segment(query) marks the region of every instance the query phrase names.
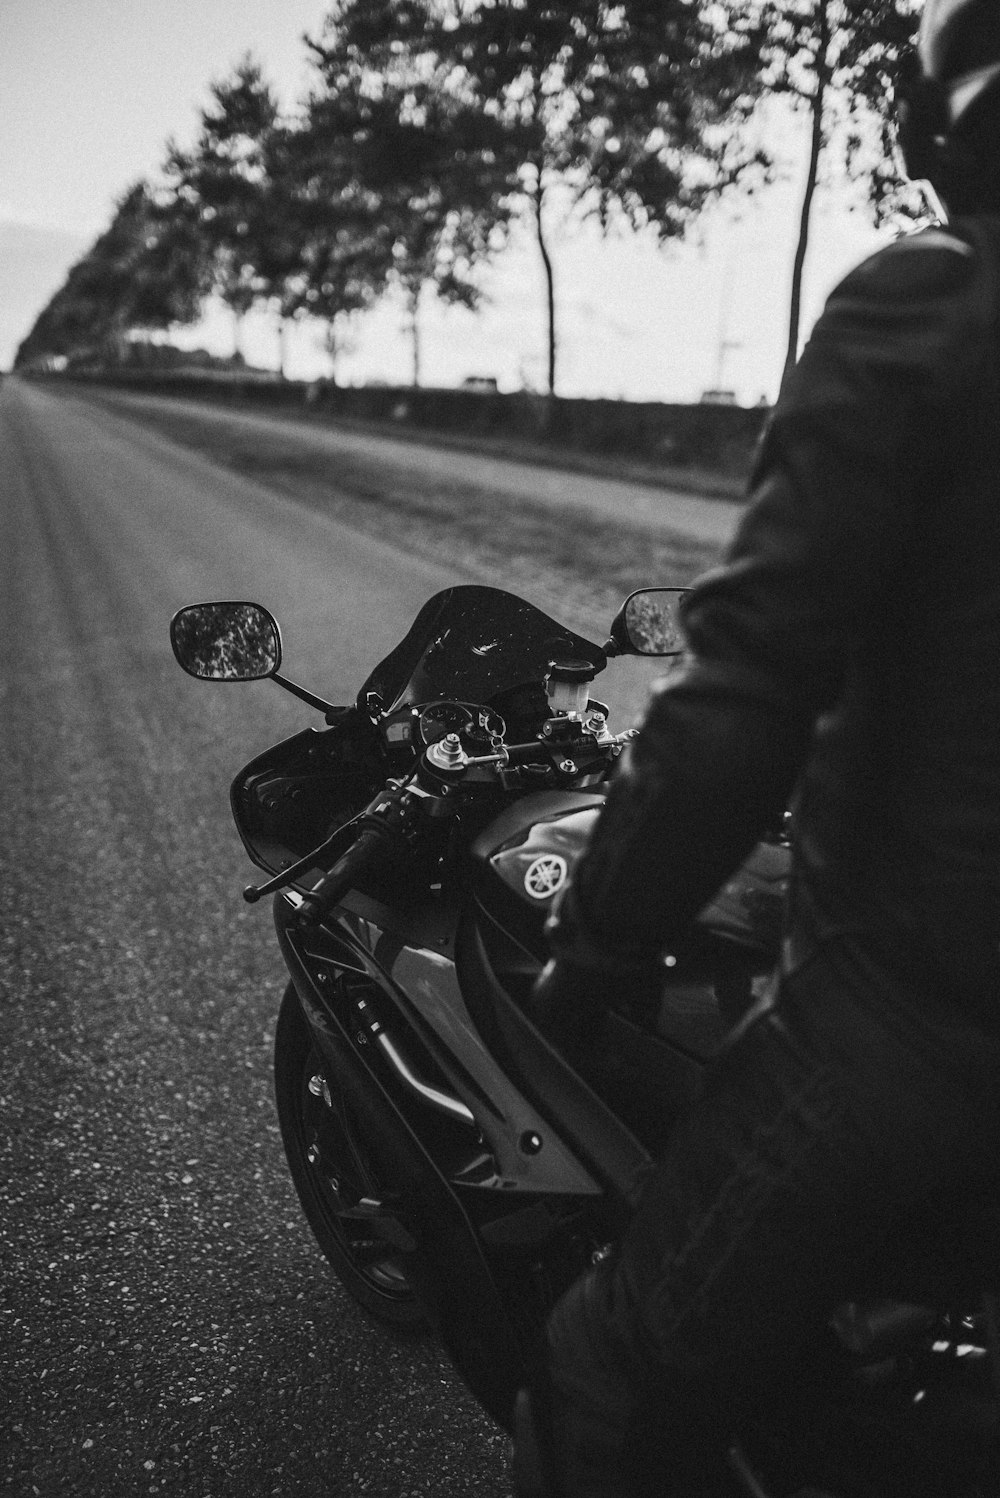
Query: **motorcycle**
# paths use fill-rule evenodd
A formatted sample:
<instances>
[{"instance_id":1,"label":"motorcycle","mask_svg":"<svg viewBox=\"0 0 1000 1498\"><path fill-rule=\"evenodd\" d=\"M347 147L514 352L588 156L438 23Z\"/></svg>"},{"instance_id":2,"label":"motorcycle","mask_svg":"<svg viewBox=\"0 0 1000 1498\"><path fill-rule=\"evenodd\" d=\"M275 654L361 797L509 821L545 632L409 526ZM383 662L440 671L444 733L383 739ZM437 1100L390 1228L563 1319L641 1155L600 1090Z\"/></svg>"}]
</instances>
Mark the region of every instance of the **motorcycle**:
<instances>
[{"instance_id":1,"label":"motorcycle","mask_svg":"<svg viewBox=\"0 0 1000 1498\"><path fill-rule=\"evenodd\" d=\"M325 727L305 729L250 761L232 781L231 810L247 854L270 877L243 892L252 904L272 894L276 934L289 974L275 1036L275 1100L288 1167L317 1243L344 1286L366 1311L400 1333L434 1327L464 1380L490 1414L507 1430L540 1330L561 1292L587 1267L614 1251L670 1124L697 1096L706 1066L768 983L775 964L789 864L787 825L774 828L663 961L659 1012L609 1012L598 1055L567 1054L539 1024L530 996L546 954L544 924L553 900L570 877L605 798L609 774L636 730L612 731L607 707L590 695L595 679L614 657L680 655L679 589L640 589L626 598L601 645L580 636L513 594L481 586L454 586L427 600L401 642L373 669L351 705L334 705L282 675L281 632L270 612L253 602L211 602L182 608L170 622L174 656L188 674L207 681L272 680L324 715ZM727 1457L735 1494L773 1498L812 1491L836 1498L878 1498L894 1492L974 1495L993 1454L996 1303L976 1277L945 1301L898 1295L908 1277L894 1261L889 1284L839 1308L821 1357L824 1396L799 1419L785 1411L735 1436Z\"/></svg>"}]
</instances>

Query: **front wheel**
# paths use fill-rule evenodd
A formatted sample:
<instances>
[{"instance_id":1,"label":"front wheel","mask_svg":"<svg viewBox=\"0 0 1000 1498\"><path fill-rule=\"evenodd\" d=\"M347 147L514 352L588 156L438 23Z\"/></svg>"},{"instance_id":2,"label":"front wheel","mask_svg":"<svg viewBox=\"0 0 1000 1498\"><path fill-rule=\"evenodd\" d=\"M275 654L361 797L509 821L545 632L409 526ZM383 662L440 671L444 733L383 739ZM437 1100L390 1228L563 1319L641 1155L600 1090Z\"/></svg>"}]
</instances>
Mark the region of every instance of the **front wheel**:
<instances>
[{"instance_id":1,"label":"front wheel","mask_svg":"<svg viewBox=\"0 0 1000 1498\"><path fill-rule=\"evenodd\" d=\"M374 1230L370 1216L386 1199L391 1186L374 1162L347 1100L337 1094L335 1080L313 1041L293 985L289 983L282 1000L275 1036L275 1082L276 1104L287 1161L301 1204L322 1252L351 1296L379 1321L398 1331L420 1332L429 1326L427 1314L413 1287L405 1253Z\"/></svg>"}]
</instances>

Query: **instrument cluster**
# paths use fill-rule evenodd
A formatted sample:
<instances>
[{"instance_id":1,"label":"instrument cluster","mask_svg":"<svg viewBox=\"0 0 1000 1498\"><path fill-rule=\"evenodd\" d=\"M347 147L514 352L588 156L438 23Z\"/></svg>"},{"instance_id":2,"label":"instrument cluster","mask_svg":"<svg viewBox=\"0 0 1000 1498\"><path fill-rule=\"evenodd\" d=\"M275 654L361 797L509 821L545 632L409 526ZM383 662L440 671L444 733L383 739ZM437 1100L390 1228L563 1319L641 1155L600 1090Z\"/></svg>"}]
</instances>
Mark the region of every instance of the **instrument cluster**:
<instances>
[{"instance_id":1,"label":"instrument cluster","mask_svg":"<svg viewBox=\"0 0 1000 1498\"><path fill-rule=\"evenodd\" d=\"M508 729L504 718L494 710L477 704L442 699L427 704L400 709L385 718L381 726L386 745L389 750L405 749L418 753L450 734L457 734L470 753L488 753L505 735Z\"/></svg>"},{"instance_id":2,"label":"instrument cluster","mask_svg":"<svg viewBox=\"0 0 1000 1498\"><path fill-rule=\"evenodd\" d=\"M436 742L450 733L458 734L464 741L469 740L477 748L487 747L506 734L506 724L500 715L489 708L447 700L428 704L419 714L418 731L424 747Z\"/></svg>"}]
</instances>

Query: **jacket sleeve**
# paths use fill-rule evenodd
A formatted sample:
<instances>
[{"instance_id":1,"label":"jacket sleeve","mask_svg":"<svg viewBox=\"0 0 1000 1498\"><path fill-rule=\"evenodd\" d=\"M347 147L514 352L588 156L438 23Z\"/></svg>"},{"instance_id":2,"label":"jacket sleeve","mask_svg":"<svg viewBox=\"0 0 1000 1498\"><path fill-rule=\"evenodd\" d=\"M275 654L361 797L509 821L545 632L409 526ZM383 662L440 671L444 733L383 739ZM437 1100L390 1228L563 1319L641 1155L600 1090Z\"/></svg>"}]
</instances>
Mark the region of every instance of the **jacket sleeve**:
<instances>
[{"instance_id":1,"label":"jacket sleeve","mask_svg":"<svg viewBox=\"0 0 1000 1498\"><path fill-rule=\"evenodd\" d=\"M678 936L785 808L810 748L817 719L837 701L846 674L878 620L884 590L892 586L894 557L905 539L918 479L933 463L933 426L976 314L974 255L965 243L937 230L892 245L854 271L832 296L797 367L786 380L763 439L751 481L750 504L722 566L705 576L687 597L684 617L690 656L654 695L638 738L616 771L609 798L574 882L575 907L598 943L635 957Z\"/></svg>"}]
</instances>

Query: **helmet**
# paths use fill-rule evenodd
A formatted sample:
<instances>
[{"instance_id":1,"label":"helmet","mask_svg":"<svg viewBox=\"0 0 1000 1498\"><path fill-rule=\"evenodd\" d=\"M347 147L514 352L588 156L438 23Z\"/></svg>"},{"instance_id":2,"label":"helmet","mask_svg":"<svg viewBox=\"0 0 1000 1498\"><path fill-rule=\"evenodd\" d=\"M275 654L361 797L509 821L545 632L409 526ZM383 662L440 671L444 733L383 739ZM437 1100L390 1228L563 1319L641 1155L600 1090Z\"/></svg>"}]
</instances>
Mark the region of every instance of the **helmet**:
<instances>
[{"instance_id":1,"label":"helmet","mask_svg":"<svg viewBox=\"0 0 1000 1498\"><path fill-rule=\"evenodd\" d=\"M996 0L927 0L921 21L916 52L902 78L898 93L899 137L907 172L911 178L924 178L945 189L959 164L966 176L968 163L957 163L953 131L977 99L1000 77L1000 3Z\"/></svg>"}]
</instances>

